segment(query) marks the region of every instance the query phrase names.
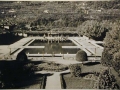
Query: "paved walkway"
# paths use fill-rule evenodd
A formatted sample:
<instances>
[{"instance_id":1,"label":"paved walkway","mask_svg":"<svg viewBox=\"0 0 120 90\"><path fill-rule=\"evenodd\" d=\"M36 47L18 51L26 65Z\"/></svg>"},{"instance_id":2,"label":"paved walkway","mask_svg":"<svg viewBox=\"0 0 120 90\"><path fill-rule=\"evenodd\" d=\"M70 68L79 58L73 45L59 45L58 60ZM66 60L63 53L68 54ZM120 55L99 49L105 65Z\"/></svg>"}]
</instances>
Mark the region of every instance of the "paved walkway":
<instances>
[{"instance_id":1,"label":"paved walkway","mask_svg":"<svg viewBox=\"0 0 120 90\"><path fill-rule=\"evenodd\" d=\"M55 73L51 76L48 76L47 78L46 85L46 89L61 89L61 87L60 74L59 73Z\"/></svg>"},{"instance_id":2,"label":"paved walkway","mask_svg":"<svg viewBox=\"0 0 120 90\"><path fill-rule=\"evenodd\" d=\"M54 75L48 76L47 77L46 85L45 89L61 89L61 85L60 76L61 73L67 73L71 71L69 70L65 70L67 71L58 72L54 72L50 71L46 72L48 71L39 71L35 73L40 73L45 74L50 73Z\"/></svg>"},{"instance_id":3,"label":"paved walkway","mask_svg":"<svg viewBox=\"0 0 120 90\"><path fill-rule=\"evenodd\" d=\"M0 48L0 59L2 59L4 55L10 53L9 45L1 45Z\"/></svg>"},{"instance_id":4,"label":"paved walkway","mask_svg":"<svg viewBox=\"0 0 120 90\"><path fill-rule=\"evenodd\" d=\"M1 55L0 53L0 59L3 59L3 56L8 57L9 57L10 51L13 52L21 46L22 46L26 43L32 39L29 38L24 38L10 45L0 45L0 51Z\"/></svg>"},{"instance_id":5,"label":"paved walkway","mask_svg":"<svg viewBox=\"0 0 120 90\"><path fill-rule=\"evenodd\" d=\"M77 38L79 37L74 37L73 40L74 40L79 43L79 44L83 46L83 48L84 48L89 51L94 55L96 54L96 56L102 56L103 49L104 48L96 44L99 43L104 43L102 41L98 41L87 39L82 38L84 37L81 37ZM88 55L89 57L89 54Z\"/></svg>"}]
</instances>

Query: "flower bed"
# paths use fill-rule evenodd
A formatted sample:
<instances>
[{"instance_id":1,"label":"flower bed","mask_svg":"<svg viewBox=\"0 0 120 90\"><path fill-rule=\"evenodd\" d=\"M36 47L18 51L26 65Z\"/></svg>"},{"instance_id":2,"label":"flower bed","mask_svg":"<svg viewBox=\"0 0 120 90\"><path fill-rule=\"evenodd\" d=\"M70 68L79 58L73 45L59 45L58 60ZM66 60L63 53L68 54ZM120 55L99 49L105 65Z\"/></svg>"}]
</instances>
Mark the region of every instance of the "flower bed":
<instances>
[{"instance_id":1,"label":"flower bed","mask_svg":"<svg viewBox=\"0 0 120 90\"><path fill-rule=\"evenodd\" d=\"M37 66L37 70L41 70L54 71L58 72L63 71L68 69L68 66L61 64L60 64L53 62L47 62L49 63L44 63L40 64Z\"/></svg>"}]
</instances>

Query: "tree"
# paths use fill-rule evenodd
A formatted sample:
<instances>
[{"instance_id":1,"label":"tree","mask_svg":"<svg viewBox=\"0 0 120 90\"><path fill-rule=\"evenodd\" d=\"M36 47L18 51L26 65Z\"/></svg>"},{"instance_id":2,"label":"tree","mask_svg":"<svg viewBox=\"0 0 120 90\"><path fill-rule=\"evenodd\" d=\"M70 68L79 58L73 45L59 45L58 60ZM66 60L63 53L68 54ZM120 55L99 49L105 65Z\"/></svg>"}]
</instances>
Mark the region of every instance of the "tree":
<instances>
[{"instance_id":1,"label":"tree","mask_svg":"<svg viewBox=\"0 0 120 90\"><path fill-rule=\"evenodd\" d=\"M114 69L115 67L118 72L120 70L119 66L120 67L118 64L120 63L120 30L119 21L118 23L114 23L112 28L113 29L109 31L106 36L104 40L105 44L104 42L104 50L102 54L102 58L101 61L103 65L107 65L108 66L109 65L114 67Z\"/></svg>"},{"instance_id":2,"label":"tree","mask_svg":"<svg viewBox=\"0 0 120 90\"><path fill-rule=\"evenodd\" d=\"M96 20L88 20L83 23L81 24L83 25L78 26L78 28L77 29L80 35L84 35L90 38L97 40L103 40L105 38L106 34L106 31L107 33L108 29L98 21Z\"/></svg>"},{"instance_id":3,"label":"tree","mask_svg":"<svg viewBox=\"0 0 120 90\"><path fill-rule=\"evenodd\" d=\"M76 55L76 60L81 62L86 61L88 60L87 55L87 53L85 51L81 50L79 50Z\"/></svg>"}]
</instances>

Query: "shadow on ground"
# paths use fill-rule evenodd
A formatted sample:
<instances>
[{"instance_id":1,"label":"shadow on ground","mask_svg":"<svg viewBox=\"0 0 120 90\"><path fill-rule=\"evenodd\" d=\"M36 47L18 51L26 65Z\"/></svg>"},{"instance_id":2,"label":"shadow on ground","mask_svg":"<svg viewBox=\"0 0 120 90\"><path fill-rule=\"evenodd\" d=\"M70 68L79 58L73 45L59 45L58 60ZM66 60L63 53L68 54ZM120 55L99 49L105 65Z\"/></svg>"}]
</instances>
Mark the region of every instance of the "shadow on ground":
<instances>
[{"instance_id":1,"label":"shadow on ground","mask_svg":"<svg viewBox=\"0 0 120 90\"><path fill-rule=\"evenodd\" d=\"M45 77L46 77L52 74L47 73L49 74L35 74L34 65L39 64L44 62L38 61L29 61L22 63L24 62L19 62L16 60L6 61L8 60L1 60L0 63L0 88L4 89L8 88L7 89L25 88L34 89L40 89L40 88L44 89L46 87L42 85L44 84L43 83L45 79Z\"/></svg>"}]
</instances>

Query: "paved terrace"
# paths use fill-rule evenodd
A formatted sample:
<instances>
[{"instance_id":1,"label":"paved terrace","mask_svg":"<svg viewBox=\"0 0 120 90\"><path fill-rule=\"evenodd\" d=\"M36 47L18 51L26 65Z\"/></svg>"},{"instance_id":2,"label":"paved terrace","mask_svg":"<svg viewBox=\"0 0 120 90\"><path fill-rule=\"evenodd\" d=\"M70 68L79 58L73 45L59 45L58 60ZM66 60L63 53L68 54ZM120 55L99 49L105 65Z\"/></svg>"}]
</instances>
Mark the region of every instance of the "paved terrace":
<instances>
[{"instance_id":1,"label":"paved terrace","mask_svg":"<svg viewBox=\"0 0 120 90\"><path fill-rule=\"evenodd\" d=\"M83 48L83 50L85 50L86 51L87 49L87 52L91 53L91 55L93 55L96 56L94 55L98 56L102 56L103 48L102 46L97 45L97 43L104 43L100 41L89 40L91 39L85 39L81 37L77 38L79 37L75 37L72 39L71 37L71 40L79 44L79 46ZM88 55L89 57L89 54Z\"/></svg>"},{"instance_id":2,"label":"paved terrace","mask_svg":"<svg viewBox=\"0 0 120 90\"><path fill-rule=\"evenodd\" d=\"M26 44L27 45L27 42L29 42L31 40L31 38L24 38L14 43L14 44L11 44L11 45L0 45L0 59L4 58L4 57L9 57L10 51L11 53L18 49L18 47L20 47ZM29 44L29 43L28 43ZM22 49L21 50L22 50Z\"/></svg>"}]
</instances>

